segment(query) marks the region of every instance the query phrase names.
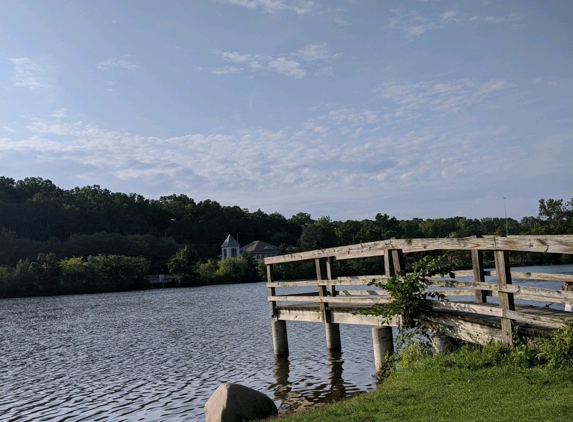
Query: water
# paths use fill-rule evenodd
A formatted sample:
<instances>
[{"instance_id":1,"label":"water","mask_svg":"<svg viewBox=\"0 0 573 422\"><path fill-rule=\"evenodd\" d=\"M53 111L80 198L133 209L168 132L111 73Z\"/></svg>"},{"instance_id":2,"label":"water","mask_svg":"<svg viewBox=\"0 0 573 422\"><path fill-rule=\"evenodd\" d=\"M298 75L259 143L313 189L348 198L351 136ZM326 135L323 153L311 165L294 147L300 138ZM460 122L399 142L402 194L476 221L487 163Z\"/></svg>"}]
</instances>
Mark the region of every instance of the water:
<instances>
[{"instance_id":1,"label":"water","mask_svg":"<svg viewBox=\"0 0 573 422\"><path fill-rule=\"evenodd\" d=\"M264 283L241 285L215 286L185 289L161 289L139 292L0 300L0 421L199 421L204 419L203 406L216 387L223 382L237 382L263 392L275 400L282 412L310 406L318 402L332 401L374 389L375 384L370 327L356 326L341 326L343 353L337 356L326 356L324 327L320 324L304 323L287 323L291 355L286 359L274 361L267 291Z\"/></svg>"}]
</instances>

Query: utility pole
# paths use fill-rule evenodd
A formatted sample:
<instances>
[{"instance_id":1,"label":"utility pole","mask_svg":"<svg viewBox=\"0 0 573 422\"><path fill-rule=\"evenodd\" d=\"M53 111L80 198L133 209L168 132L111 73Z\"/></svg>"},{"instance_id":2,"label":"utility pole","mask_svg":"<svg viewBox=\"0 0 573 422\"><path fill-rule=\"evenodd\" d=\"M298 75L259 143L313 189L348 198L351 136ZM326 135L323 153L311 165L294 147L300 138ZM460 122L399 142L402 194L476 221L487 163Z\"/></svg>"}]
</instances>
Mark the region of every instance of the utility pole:
<instances>
[{"instance_id":1,"label":"utility pole","mask_svg":"<svg viewBox=\"0 0 573 422\"><path fill-rule=\"evenodd\" d=\"M503 197L504 201L504 206L505 222L505 226L506 236L508 236L508 222L507 218L506 203L506 197Z\"/></svg>"}]
</instances>

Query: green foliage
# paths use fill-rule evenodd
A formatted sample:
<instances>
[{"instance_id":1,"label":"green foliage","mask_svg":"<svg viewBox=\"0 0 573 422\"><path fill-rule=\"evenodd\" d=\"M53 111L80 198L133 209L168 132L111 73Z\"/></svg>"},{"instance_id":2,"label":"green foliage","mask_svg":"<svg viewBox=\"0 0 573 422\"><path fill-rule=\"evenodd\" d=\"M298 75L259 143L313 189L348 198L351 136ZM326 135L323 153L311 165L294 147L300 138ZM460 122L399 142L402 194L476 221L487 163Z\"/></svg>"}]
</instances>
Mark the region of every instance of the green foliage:
<instances>
[{"instance_id":1,"label":"green foliage","mask_svg":"<svg viewBox=\"0 0 573 422\"><path fill-rule=\"evenodd\" d=\"M545 338L537 339L536 356L540 361L546 363L551 366L556 367L573 366L573 324L568 322L565 326L555 331L549 339Z\"/></svg>"},{"instance_id":2,"label":"green foliage","mask_svg":"<svg viewBox=\"0 0 573 422\"><path fill-rule=\"evenodd\" d=\"M229 258L219 261L217 270L214 275L215 281L219 284L244 283L261 281L258 271L258 267L253 257L252 253L244 253L241 257L235 258Z\"/></svg>"},{"instance_id":3,"label":"green foliage","mask_svg":"<svg viewBox=\"0 0 573 422\"><path fill-rule=\"evenodd\" d=\"M432 310L432 305L428 298L444 299L444 295L437 292L428 291L429 278L438 274L443 276L453 270L450 264L444 264L445 256L437 257L425 256L419 261L415 263L411 272L402 271L390 278L384 283L372 281L368 284L387 290L391 298L389 303L374 306L364 313L371 315L378 315L389 321L397 316L401 316L401 324L403 328L425 328L423 316Z\"/></svg>"},{"instance_id":4,"label":"green foliage","mask_svg":"<svg viewBox=\"0 0 573 422\"><path fill-rule=\"evenodd\" d=\"M189 247L189 245L186 245L178 251L175 255L171 257L167 265L169 271L174 277L176 281L179 285L187 286L198 285L198 279L196 271L196 266L199 260L199 256L195 250Z\"/></svg>"}]
</instances>

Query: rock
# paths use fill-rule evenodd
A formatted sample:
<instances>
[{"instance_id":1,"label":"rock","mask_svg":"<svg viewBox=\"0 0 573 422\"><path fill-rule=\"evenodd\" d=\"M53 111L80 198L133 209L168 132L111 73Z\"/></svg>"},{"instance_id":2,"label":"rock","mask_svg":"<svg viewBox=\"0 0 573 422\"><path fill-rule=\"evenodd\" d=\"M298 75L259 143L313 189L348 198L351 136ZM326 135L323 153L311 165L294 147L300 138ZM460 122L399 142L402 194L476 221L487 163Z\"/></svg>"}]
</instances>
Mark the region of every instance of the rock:
<instances>
[{"instance_id":1,"label":"rock","mask_svg":"<svg viewBox=\"0 0 573 422\"><path fill-rule=\"evenodd\" d=\"M257 391L239 384L229 383L224 383L217 388L205 404L205 422L246 422L260 419L264 419L278 414L277 408L273 401L266 395Z\"/></svg>"}]
</instances>

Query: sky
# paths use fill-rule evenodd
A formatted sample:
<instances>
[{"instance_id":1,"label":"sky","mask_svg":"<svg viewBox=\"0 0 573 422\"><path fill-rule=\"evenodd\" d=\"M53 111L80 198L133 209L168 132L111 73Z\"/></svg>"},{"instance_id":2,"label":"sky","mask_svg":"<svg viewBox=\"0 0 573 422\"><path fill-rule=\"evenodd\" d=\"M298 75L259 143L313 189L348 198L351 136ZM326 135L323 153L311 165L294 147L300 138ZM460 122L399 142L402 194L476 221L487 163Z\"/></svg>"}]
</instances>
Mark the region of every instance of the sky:
<instances>
[{"instance_id":1,"label":"sky","mask_svg":"<svg viewBox=\"0 0 573 422\"><path fill-rule=\"evenodd\" d=\"M137 193L154 200L173 193L269 213L278 212L288 217L301 211L338 220L373 218L379 212L402 219L462 216L473 218L537 216L539 198L572 199L573 190L573 2L553 0L450 1L446 0L169 0L25 1L0 0L0 175L19 180L29 177L42 177L65 189L97 184L114 192Z\"/></svg>"}]
</instances>

